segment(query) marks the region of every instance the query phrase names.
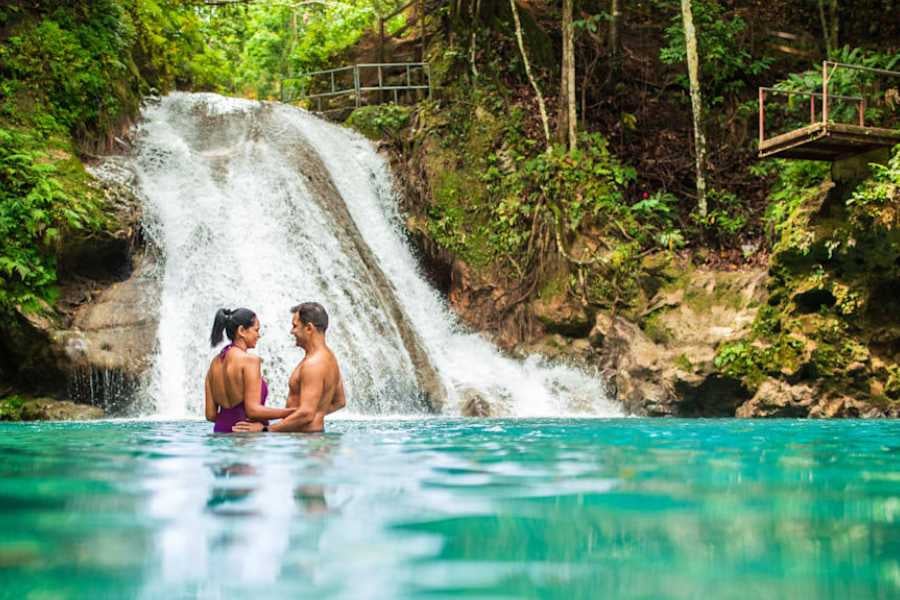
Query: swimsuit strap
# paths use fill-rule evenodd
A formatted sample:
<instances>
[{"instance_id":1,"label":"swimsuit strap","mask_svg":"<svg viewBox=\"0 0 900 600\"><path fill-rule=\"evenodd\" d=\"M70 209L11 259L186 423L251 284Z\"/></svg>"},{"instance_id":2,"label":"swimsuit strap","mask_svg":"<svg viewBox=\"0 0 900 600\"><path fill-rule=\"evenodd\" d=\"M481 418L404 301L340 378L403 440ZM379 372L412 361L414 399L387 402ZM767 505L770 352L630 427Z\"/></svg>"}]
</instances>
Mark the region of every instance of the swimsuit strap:
<instances>
[{"instance_id":1,"label":"swimsuit strap","mask_svg":"<svg viewBox=\"0 0 900 600\"><path fill-rule=\"evenodd\" d=\"M227 345L220 351L219 356L219 357L223 362L227 353L234 345L235 344L231 343Z\"/></svg>"}]
</instances>

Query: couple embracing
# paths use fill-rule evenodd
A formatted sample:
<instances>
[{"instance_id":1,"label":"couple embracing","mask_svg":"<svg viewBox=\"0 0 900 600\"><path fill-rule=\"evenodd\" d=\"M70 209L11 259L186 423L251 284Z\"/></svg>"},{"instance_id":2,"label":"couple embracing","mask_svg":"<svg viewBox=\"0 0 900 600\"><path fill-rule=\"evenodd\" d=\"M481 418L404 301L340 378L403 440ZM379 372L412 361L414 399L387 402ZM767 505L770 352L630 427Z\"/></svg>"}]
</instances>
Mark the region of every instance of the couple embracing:
<instances>
[{"instance_id":1,"label":"couple embracing","mask_svg":"<svg viewBox=\"0 0 900 600\"><path fill-rule=\"evenodd\" d=\"M222 342L224 333L230 342L210 363L205 382L205 418L215 423L213 432L320 432L324 430L324 417L346 406L346 401L338 362L324 340L329 317L321 304L307 301L292 308L292 333L298 346L305 350L305 355L290 376L286 409L265 407L269 387L261 375L261 359L247 351L255 347L260 335L260 324L255 312L245 308L233 310L221 309L216 313L210 340L213 347ZM281 421L270 424L275 418Z\"/></svg>"}]
</instances>

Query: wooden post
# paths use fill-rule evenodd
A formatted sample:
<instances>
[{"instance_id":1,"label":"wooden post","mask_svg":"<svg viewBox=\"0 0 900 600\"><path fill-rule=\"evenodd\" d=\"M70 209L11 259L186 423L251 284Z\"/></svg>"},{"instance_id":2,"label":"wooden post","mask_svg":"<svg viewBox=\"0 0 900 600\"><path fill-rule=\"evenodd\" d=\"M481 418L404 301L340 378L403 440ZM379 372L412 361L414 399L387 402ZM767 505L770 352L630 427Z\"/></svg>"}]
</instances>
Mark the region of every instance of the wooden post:
<instances>
[{"instance_id":1,"label":"wooden post","mask_svg":"<svg viewBox=\"0 0 900 600\"><path fill-rule=\"evenodd\" d=\"M823 123L827 125L828 119L829 108L828 101L828 76L827 61L823 61L822 71L823 79L823 110L822 108L823 116Z\"/></svg>"},{"instance_id":2,"label":"wooden post","mask_svg":"<svg viewBox=\"0 0 900 600\"><path fill-rule=\"evenodd\" d=\"M360 86L359 69L358 65L354 65L353 70L354 85L355 95L355 103L357 108L360 107L361 102L360 93Z\"/></svg>"},{"instance_id":3,"label":"wooden post","mask_svg":"<svg viewBox=\"0 0 900 600\"><path fill-rule=\"evenodd\" d=\"M865 98L861 98L858 104L858 108L859 126L864 128L864 116L866 104Z\"/></svg>"},{"instance_id":4,"label":"wooden post","mask_svg":"<svg viewBox=\"0 0 900 600\"><path fill-rule=\"evenodd\" d=\"M764 126L765 122L765 106L764 104L766 95L765 90L759 87L759 143L761 146L765 138Z\"/></svg>"},{"instance_id":5,"label":"wooden post","mask_svg":"<svg viewBox=\"0 0 900 600\"><path fill-rule=\"evenodd\" d=\"M811 124L815 122L815 97L814 95L810 95L810 122Z\"/></svg>"},{"instance_id":6,"label":"wooden post","mask_svg":"<svg viewBox=\"0 0 900 600\"><path fill-rule=\"evenodd\" d=\"M384 19L381 17L379 17L379 63L384 63L385 61L384 51L385 37Z\"/></svg>"},{"instance_id":7,"label":"wooden post","mask_svg":"<svg viewBox=\"0 0 900 600\"><path fill-rule=\"evenodd\" d=\"M417 4L417 18L420 24L420 61L425 62L426 42L425 12L424 0L420 0Z\"/></svg>"}]
</instances>

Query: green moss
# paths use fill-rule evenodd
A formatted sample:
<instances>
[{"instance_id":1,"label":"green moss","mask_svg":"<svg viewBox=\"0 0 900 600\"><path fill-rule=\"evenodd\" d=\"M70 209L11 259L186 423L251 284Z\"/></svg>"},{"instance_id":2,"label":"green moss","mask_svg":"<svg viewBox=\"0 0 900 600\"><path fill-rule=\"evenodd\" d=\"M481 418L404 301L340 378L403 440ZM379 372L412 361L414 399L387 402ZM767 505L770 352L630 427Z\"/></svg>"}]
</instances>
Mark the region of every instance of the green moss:
<instances>
[{"instance_id":1,"label":"green moss","mask_svg":"<svg viewBox=\"0 0 900 600\"><path fill-rule=\"evenodd\" d=\"M671 333L662 322L662 312L657 311L646 318L642 324L642 328L649 338L656 343L663 344L670 342L672 337Z\"/></svg>"},{"instance_id":2,"label":"green moss","mask_svg":"<svg viewBox=\"0 0 900 600\"><path fill-rule=\"evenodd\" d=\"M19 395L10 395L0 399L0 421L18 421L22 420L24 407L27 399Z\"/></svg>"},{"instance_id":3,"label":"green moss","mask_svg":"<svg viewBox=\"0 0 900 600\"><path fill-rule=\"evenodd\" d=\"M676 367L684 371L689 372L693 371L693 365L689 358L684 354L680 354L675 358L674 363Z\"/></svg>"},{"instance_id":4,"label":"green moss","mask_svg":"<svg viewBox=\"0 0 900 600\"><path fill-rule=\"evenodd\" d=\"M542 286L538 294L539 298L544 301L548 301L563 296L567 293L568 289L569 275L561 269L556 275L547 279Z\"/></svg>"},{"instance_id":5,"label":"green moss","mask_svg":"<svg viewBox=\"0 0 900 600\"><path fill-rule=\"evenodd\" d=\"M879 348L891 348L900 342L900 302L896 298L896 282L900 277L900 221L896 218L900 171L900 146L887 166L875 167L875 175L854 190L828 186L819 187L819 193L792 204L793 212L777 227L780 236L771 259L769 301L759 312L748 337L722 348L716 356L717 368L750 382L769 377L787 379L792 383L803 381L877 404L879 396L891 400L900 398L898 369L889 352L875 361L871 355Z\"/></svg>"}]
</instances>

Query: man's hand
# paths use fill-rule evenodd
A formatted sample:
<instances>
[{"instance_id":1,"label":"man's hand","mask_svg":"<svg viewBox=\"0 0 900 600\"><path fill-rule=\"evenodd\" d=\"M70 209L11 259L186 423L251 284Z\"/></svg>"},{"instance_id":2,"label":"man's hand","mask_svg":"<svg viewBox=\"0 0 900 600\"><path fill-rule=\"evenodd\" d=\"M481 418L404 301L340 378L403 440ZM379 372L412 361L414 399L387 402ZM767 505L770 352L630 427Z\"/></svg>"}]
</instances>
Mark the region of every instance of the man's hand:
<instances>
[{"instance_id":1,"label":"man's hand","mask_svg":"<svg viewBox=\"0 0 900 600\"><path fill-rule=\"evenodd\" d=\"M233 426L232 429L233 432L261 432L263 429L263 424L256 422L240 421Z\"/></svg>"}]
</instances>

